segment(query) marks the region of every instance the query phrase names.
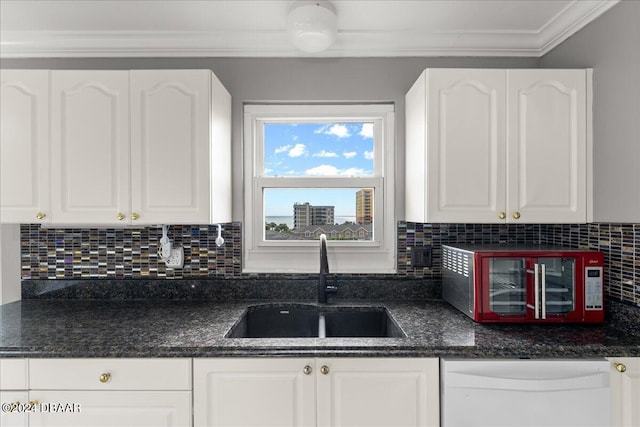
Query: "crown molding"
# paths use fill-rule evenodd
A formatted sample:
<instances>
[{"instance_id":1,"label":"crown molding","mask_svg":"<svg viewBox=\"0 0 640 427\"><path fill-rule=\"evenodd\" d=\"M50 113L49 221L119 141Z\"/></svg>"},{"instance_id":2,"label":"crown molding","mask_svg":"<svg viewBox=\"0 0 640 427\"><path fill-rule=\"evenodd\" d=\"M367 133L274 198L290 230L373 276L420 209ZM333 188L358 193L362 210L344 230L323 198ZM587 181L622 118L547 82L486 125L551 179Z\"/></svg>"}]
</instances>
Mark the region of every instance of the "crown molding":
<instances>
[{"instance_id":1,"label":"crown molding","mask_svg":"<svg viewBox=\"0 0 640 427\"><path fill-rule=\"evenodd\" d=\"M418 57L443 56L541 57L563 41L618 3L621 0L576 0L568 5L540 29L535 31L437 32L427 30L415 31L339 31L338 41L329 49L321 53L308 54L297 51L291 44L285 30L204 32L200 31L163 32L133 31L76 31L4 31L0 33L0 58L39 58L124 57Z\"/></svg>"},{"instance_id":2,"label":"crown molding","mask_svg":"<svg viewBox=\"0 0 640 427\"><path fill-rule=\"evenodd\" d=\"M622 0L609 0L611 1L589 2L585 2L575 1L569 5L545 26L540 32L540 56L544 55L610 9Z\"/></svg>"}]
</instances>

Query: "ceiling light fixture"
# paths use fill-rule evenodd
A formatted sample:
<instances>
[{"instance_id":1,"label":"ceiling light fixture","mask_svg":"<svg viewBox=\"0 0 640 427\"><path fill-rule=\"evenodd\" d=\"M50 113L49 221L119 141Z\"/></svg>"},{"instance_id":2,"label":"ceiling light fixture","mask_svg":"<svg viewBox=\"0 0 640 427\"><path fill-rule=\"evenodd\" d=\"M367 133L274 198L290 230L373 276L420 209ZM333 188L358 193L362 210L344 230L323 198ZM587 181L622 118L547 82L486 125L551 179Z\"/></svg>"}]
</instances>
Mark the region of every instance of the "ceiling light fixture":
<instances>
[{"instance_id":1,"label":"ceiling light fixture","mask_svg":"<svg viewBox=\"0 0 640 427\"><path fill-rule=\"evenodd\" d=\"M329 1L325 0L305 1L307 0L297 0L290 8L287 17L287 29L292 42L299 50L309 53L314 53L324 51L334 43L337 35L337 17L335 8Z\"/></svg>"}]
</instances>

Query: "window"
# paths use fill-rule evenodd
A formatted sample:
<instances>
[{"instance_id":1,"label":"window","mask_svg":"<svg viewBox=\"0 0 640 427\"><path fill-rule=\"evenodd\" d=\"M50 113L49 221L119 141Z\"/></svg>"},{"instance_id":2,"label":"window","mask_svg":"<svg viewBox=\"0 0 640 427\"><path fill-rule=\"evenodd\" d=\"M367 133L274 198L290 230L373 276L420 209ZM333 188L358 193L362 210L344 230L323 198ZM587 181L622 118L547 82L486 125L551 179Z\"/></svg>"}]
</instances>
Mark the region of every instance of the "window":
<instances>
[{"instance_id":1,"label":"window","mask_svg":"<svg viewBox=\"0 0 640 427\"><path fill-rule=\"evenodd\" d=\"M392 104L362 105L248 105L244 106L244 154L245 222L243 268L245 272L315 272L319 270L319 235L327 235L330 272L390 273L395 271L394 161L394 110Z\"/></svg>"}]
</instances>

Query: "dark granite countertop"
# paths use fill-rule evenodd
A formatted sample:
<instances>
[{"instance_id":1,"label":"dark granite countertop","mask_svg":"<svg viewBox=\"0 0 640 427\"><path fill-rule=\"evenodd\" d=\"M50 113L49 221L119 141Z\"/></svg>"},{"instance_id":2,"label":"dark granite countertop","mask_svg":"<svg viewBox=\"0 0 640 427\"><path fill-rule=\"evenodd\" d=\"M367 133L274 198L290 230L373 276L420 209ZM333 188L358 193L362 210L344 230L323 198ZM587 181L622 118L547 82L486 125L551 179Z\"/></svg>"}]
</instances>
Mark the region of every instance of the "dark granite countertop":
<instances>
[{"instance_id":1,"label":"dark granite countertop","mask_svg":"<svg viewBox=\"0 0 640 427\"><path fill-rule=\"evenodd\" d=\"M334 305L385 306L406 334L406 338L289 338L270 339L224 338L226 334L249 305L262 304L266 301L245 301L226 303L211 301L138 301L88 300L26 300L0 306L0 357L314 357L459 357L482 358L581 358L612 356L640 356L640 337L626 334L607 325L533 325L477 324L440 300L412 302L341 302Z\"/></svg>"}]
</instances>

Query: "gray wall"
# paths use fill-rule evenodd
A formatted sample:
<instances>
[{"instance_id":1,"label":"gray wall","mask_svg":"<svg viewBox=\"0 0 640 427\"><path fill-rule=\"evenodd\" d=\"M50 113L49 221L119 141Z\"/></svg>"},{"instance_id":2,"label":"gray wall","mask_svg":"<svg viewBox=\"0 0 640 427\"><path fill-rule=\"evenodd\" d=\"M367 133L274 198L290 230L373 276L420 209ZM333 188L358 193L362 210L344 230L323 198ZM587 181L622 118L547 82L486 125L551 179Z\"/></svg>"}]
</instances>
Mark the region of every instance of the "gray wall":
<instances>
[{"instance_id":1,"label":"gray wall","mask_svg":"<svg viewBox=\"0 0 640 427\"><path fill-rule=\"evenodd\" d=\"M541 60L541 67L554 68L575 68L592 67L594 71L593 127L594 133L594 222L619 222L640 223L640 1L624 0L546 55Z\"/></svg>"},{"instance_id":2,"label":"gray wall","mask_svg":"<svg viewBox=\"0 0 640 427\"><path fill-rule=\"evenodd\" d=\"M397 219L404 219L404 96L423 69L428 67L529 68L538 67L538 59L534 58L341 58L330 59L216 58L185 58L157 59L124 58L120 59L2 59L2 68L100 69L177 68L211 68L233 96L233 121L234 195L233 212L234 220L242 220L243 204L242 171L242 106L245 101L390 101L396 104L397 179L396 192Z\"/></svg>"}]
</instances>

